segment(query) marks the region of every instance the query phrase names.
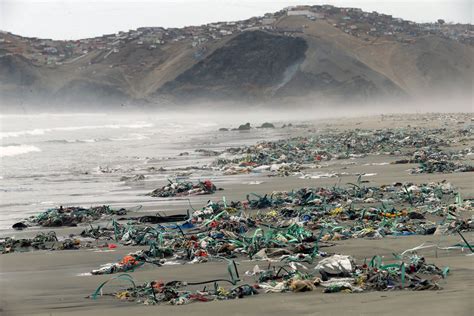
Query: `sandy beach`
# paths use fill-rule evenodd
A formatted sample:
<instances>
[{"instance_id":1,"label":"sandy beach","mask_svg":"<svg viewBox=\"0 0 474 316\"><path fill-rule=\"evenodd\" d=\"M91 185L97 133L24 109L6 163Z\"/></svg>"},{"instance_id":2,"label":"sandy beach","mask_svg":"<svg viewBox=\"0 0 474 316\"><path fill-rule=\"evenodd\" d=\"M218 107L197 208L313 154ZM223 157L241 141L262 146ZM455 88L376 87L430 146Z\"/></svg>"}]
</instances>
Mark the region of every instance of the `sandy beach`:
<instances>
[{"instance_id":1,"label":"sandy beach","mask_svg":"<svg viewBox=\"0 0 474 316\"><path fill-rule=\"evenodd\" d=\"M302 293L273 293L257 295L240 299L174 306L166 305L151 306L119 300L109 296L99 297L96 301L88 298L100 283L109 279L110 275L86 275L90 271L107 262L115 262L128 253L144 247L119 246L112 250L86 249L58 251L35 251L0 255L0 315L154 315L158 314L191 315L225 314L230 315L382 315L470 315L474 307L472 298L474 293L474 258L468 249L441 250L435 247L418 251L427 261L451 269L448 278L438 281L443 290L429 291L380 291L357 293L337 293L327 294L317 291ZM131 183L117 191L117 200L111 195L105 199L98 197L95 202L90 196L84 204L143 205L141 209L130 215L152 214L158 211L171 214L185 213L191 203L194 208L201 208L210 200L220 200L224 197L229 201L243 200L250 192L262 194L308 187L328 187L357 181L357 174L367 174L362 177L366 185L380 185L398 182L411 182L417 184L446 181L455 186L464 199L474 199L474 178L472 172L421 174L411 174L407 171L417 164L389 164L406 157L400 147L401 153L397 155L373 155L352 159L332 160L304 173L340 173L339 177L312 179L301 179L297 176L281 177L270 177L258 174L249 174L226 176L203 172L192 176L199 178L210 176L215 185L224 189L212 195L194 196L183 198L155 199L144 194L166 183L166 175L156 176L143 183ZM316 133L321 129L333 130L399 128L440 128L453 129L472 123L456 121L449 116L438 115L436 120L429 116L399 115L350 118L309 122L307 127L288 129L284 133L255 130L243 137L246 144L252 144L266 138L279 139ZM363 238L334 241L334 246L323 248L324 251L349 255L360 261L378 254L390 263L393 253L399 253L424 243L436 245L440 248L462 243L460 235L388 236L382 239L371 239ZM131 273L138 283L153 280L186 280L191 282L228 277L225 263L216 261L199 264L185 264L158 267L147 265ZM226 137L220 132L215 131L200 135L201 141L208 137L211 143L219 135L219 143L207 146L200 144L200 148L217 150L235 145L239 132L230 132ZM5 228L0 231L0 237L13 236L20 238L33 235L39 231L50 231L45 228L29 228L20 232ZM239 260L238 269L246 282L254 282L242 275L256 264L266 266L265 262ZM79 232L82 227L54 229L59 237ZM474 141L470 135L463 143L451 145L450 149L473 147ZM211 161L212 157L192 157L185 164L202 164ZM169 168L184 161L163 160L155 164ZM182 152L194 150L197 146L189 141L188 148L179 148ZM474 240L474 231L463 234L469 242ZM103 291L121 287L116 283ZM469 219L474 214L468 213L462 216ZM472 164L472 154L468 162ZM2 197L9 198L6 192Z\"/></svg>"}]
</instances>

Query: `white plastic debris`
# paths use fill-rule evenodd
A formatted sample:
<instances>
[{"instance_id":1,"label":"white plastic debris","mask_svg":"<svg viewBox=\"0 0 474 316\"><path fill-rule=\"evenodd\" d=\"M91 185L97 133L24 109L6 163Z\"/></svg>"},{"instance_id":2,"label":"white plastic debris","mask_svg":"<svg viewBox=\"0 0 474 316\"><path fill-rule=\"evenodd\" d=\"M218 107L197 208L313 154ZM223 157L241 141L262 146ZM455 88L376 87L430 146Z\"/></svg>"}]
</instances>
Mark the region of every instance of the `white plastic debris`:
<instances>
[{"instance_id":1,"label":"white plastic debris","mask_svg":"<svg viewBox=\"0 0 474 316\"><path fill-rule=\"evenodd\" d=\"M333 255L332 257L326 258L320 261L314 270L323 271L331 274L348 273L353 272L354 266L353 261L351 257L346 255Z\"/></svg>"}]
</instances>

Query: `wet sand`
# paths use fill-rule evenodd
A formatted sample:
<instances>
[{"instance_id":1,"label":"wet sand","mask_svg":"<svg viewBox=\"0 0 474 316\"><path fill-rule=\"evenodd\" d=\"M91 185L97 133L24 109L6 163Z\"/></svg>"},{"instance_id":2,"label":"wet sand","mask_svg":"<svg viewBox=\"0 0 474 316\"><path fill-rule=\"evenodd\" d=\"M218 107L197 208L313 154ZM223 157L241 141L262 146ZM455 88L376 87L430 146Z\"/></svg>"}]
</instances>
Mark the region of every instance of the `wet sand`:
<instances>
[{"instance_id":1,"label":"wet sand","mask_svg":"<svg viewBox=\"0 0 474 316\"><path fill-rule=\"evenodd\" d=\"M430 262L442 267L449 266L451 271L448 278L440 281L443 290L415 292L407 291L323 294L320 290L304 293L263 294L236 300L197 303L181 306L151 306L121 301L107 295L94 300L87 298L101 282L109 279L111 275L99 276L80 276L107 262L114 262L137 247L119 246L115 251L105 252L83 249L75 251L38 251L0 255L0 302L2 315L147 315L165 314L180 315L207 315L211 314L248 315L276 314L317 315L470 315L474 307L474 256L468 256L469 251L424 249L419 252ZM457 187L464 198L474 198L474 179L471 173L462 173L423 175L411 175L406 171L413 165L369 165L373 163L389 162L400 157L380 155L351 160L330 161L328 165L314 170L305 170L305 173L318 172L377 173L361 179L369 181L368 186L408 181L418 183L447 180ZM214 182L225 190L210 196L191 197L190 201L195 208L202 207L208 199L216 200L224 196L229 200L243 200L248 192L267 193L276 190L289 190L307 186L329 186L354 182L357 176L344 176L340 178L310 179L268 177L253 175L218 177ZM389 263L392 254L429 242L445 247L462 242L458 235L445 236L421 236L389 237L377 240L357 239L337 241L335 246L322 249L329 252L351 255L359 260L379 254ZM139 283L152 280L173 280L200 281L227 276L226 264L221 262L210 262L202 264L191 264L157 267L146 265L131 274ZM444 122L430 120L414 121L408 116L404 121L375 118L357 118L333 121L332 128L369 128L417 126L441 126ZM186 210L189 206L187 199L165 200L147 205L139 214L158 209L174 212ZM136 194L137 205L146 198L138 194L158 185L158 183L147 183L145 187L139 186L130 189L130 195ZM265 267L265 262L241 261L239 267L241 277L257 263ZM57 229L60 236L75 232L78 228ZM13 234L18 237L33 234L35 229ZM104 293L120 287L118 283L104 289ZM474 232L464 234L469 241L474 240ZM248 185L250 181L264 181L260 184ZM11 231L1 231L2 235L13 235ZM303 134L304 130L296 129L293 134ZM253 282L253 278L244 278L248 283ZM456 126L454 122L448 122L448 126ZM356 164L347 165L348 161Z\"/></svg>"}]
</instances>

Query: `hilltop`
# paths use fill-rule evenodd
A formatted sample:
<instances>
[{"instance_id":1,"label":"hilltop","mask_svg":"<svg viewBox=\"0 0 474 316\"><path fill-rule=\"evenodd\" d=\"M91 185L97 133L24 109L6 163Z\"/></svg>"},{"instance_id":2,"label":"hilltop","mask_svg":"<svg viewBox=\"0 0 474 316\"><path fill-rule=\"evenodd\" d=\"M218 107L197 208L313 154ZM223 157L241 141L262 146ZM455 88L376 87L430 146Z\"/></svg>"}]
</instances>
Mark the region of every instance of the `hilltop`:
<instances>
[{"instance_id":1,"label":"hilltop","mask_svg":"<svg viewBox=\"0 0 474 316\"><path fill-rule=\"evenodd\" d=\"M472 91L472 58L474 51L474 30L472 25L447 24L440 20L435 23L419 24L376 12L368 13L356 8L339 8L327 6L298 6L241 21L211 23L206 25L181 28L144 27L135 30L75 41L55 41L46 39L26 38L8 33L0 33L0 94L6 103L30 102L35 101L62 104L69 102L91 104L131 104L144 103L159 106L203 101L280 102L309 98L350 101L394 97L420 97L440 90L447 96Z\"/></svg>"}]
</instances>

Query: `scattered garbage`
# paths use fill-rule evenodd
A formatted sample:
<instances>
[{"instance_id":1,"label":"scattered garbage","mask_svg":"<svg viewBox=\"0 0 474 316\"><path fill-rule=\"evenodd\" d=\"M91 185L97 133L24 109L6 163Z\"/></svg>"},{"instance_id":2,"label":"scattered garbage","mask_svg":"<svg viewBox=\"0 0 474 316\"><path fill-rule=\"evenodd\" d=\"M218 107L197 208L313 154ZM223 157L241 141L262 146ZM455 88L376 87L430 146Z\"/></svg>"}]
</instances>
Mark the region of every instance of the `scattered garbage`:
<instances>
[{"instance_id":1,"label":"scattered garbage","mask_svg":"<svg viewBox=\"0 0 474 316\"><path fill-rule=\"evenodd\" d=\"M26 238L18 239L7 237L3 240L0 240L0 253L4 254L16 252L23 252L28 251L32 249L39 250L75 250L80 248L81 241L77 239L72 239L68 238L64 240L58 240L55 231L50 232L46 233L41 232L32 238Z\"/></svg>"},{"instance_id":2,"label":"scattered garbage","mask_svg":"<svg viewBox=\"0 0 474 316\"><path fill-rule=\"evenodd\" d=\"M149 167L148 171L175 172L187 177L195 170L216 170L226 175L252 173L252 179L243 183L250 185L262 184L253 179L258 173L270 176L297 176L305 179L338 178L332 187L307 187L286 191L276 191L265 194L250 193L236 201L210 200L203 207L194 209L189 200L189 209L177 214L154 212L130 215L127 209L113 209L109 206L53 208L13 225L13 229L22 230L30 226L54 227L84 225L81 234L70 234L66 239L58 239L55 232L40 232L35 237L18 239L10 237L0 239L0 252L4 254L35 250L68 250L91 248L98 252L114 251L122 246L137 247L133 251L111 263L107 263L92 270L87 275L111 275L110 280L103 282L91 296L111 295L119 299L147 304L168 304L175 305L233 299L265 293L300 292L320 291L325 293L406 290L441 290L440 281L449 275L449 267L439 268L418 254L418 250L430 247L441 249L459 249L474 252L473 247L462 233L474 231L474 218L464 216L474 210L474 199L464 199L452 184L446 181L425 183L399 182L382 185L372 185L363 177L371 177L377 173L335 172L331 171L315 172L305 170L331 165L329 161L347 159L340 163L348 166L358 159L371 155L402 156L408 158L392 162L369 162L366 166L384 166L390 164L419 164L411 173L445 173L474 171L467 158L472 154L472 148L447 150L460 147L461 140L472 136L470 129L387 129L374 130L328 130L309 136L262 142L255 145L221 151L202 149L195 150L196 155L216 158L210 166L177 168ZM380 257L364 258L331 252L332 246L345 239L399 237L414 235L440 235L457 234L462 242L445 248L435 245L423 245L397 253L390 259ZM168 265L217 263L227 261L228 279L205 280L198 282L153 280L139 285L132 277L134 271L144 266L162 267ZM209 180L197 181L169 180L168 184L149 193L152 197L175 197L210 194L219 189ZM104 286L115 280L125 280L131 285L110 294L103 294ZM237 268L237 260L254 261L255 266L240 277ZM144 175L123 176L120 181L143 181ZM115 173L124 170L99 166L98 173ZM343 176L357 176L357 182L340 184ZM248 123L240 126L237 130L249 130L252 126ZM272 123L264 123L258 128L275 128ZM91 224L101 219L100 226ZM178 156L190 156L189 151Z\"/></svg>"},{"instance_id":3,"label":"scattered garbage","mask_svg":"<svg viewBox=\"0 0 474 316\"><path fill-rule=\"evenodd\" d=\"M472 148L466 148L455 153L447 153L437 148L442 146L447 147L473 133L462 129L450 131L442 128L436 129L399 129L364 130L358 129L339 131L330 130L315 134L309 137L296 137L282 140L261 142L255 145L227 149L224 153L232 157L219 157L209 166L215 170L221 171L226 175L231 175L266 170L281 176L295 175L302 170L308 168L325 161L341 159L360 158L370 155L413 155L412 159L399 160L393 163L422 163L421 169L413 170L412 173L453 172L460 172L473 171L474 167L468 164L455 161L467 156L472 152ZM241 125L240 129L250 128L250 124L246 125Z\"/></svg>"},{"instance_id":4,"label":"scattered garbage","mask_svg":"<svg viewBox=\"0 0 474 316\"><path fill-rule=\"evenodd\" d=\"M111 207L52 209L31 218L33 222L46 227L74 224L100 218L104 215L116 215L111 225L85 227L79 237L107 243L112 241L125 245L150 247L145 257L137 256L137 261L144 260L167 259L184 263L199 263L216 256L229 258L242 257L253 259L311 262L320 254L320 248L333 241L352 238L383 238L389 235L394 236L444 234L453 234L474 229L473 219L465 219L458 214L474 210L474 201L462 199L451 184L446 182L421 184L405 183L377 186L365 186L360 182L342 187L320 187L278 192L264 195L250 194L242 201L211 201L204 207L184 214L166 215L159 214L130 217L116 217L127 212L123 209L114 212Z\"/></svg>"},{"instance_id":5,"label":"scattered garbage","mask_svg":"<svg viewBox=\"0 0 474 316\"><path fill-rule=\"evenodd\" d=\"M156 224L161 223L167 223L185 221L189 218L189 214L164 215L158 213L155 215L146 215L138 217L134 217L120 218L118 220L136 221L142 223Z\"/></svg>"},{"instance_id":6,"label":"scattered garbage","mask_svg":"<svg viewBox=\"0 0 474 316\"><path fill-rule=\"evenodd\" d=\"M148 252L143 250L141 250L136 252L129 254L123 257L119 262L106 264L99 268L91 271L91 275L114 274L112 273L127 272L132 271L146 263L151 263L160 266L160 261L149 257Z\"/></svg>"},{"instance_id":7,"label":"scattered garbage","mask_svg":"<svg viewBox=\"0 0 474 316\"><path fill-rule=\"evenodd\" d=\"M25 228L25 226L61 227L62 226L76 226L81 223L85 223L94 221L115 215L123 215L127 214L127 210L123 208L117 210L113 209L109 206L104 205L90 208L74 207L65 207L61 206L58 208L52 208L35 216L32 216L24 220L24 222L15 223L13 228L17 229L20 227Z\"/></svg>"},{"instance_id":8,"label":"scattered garbage","mask_svg":"<svg viewBox=\"0 0 474 316\"><path fill-rule=\"evenodd\" d=\"M194 302L207 302L217 300L226 300L244 297L263 293L302 292L315 291L320 287L323 293L333 293L337 292L356 293L370 291L405 290L442 290L437 281L447 277L449 271L449 267L441 269L433 264L428 264L424 258L414 253L406 256L396 255L397 262L384 265L380 256L374 256L369 262L365 260L363 264L356 265L355 260L348 256L342 255L336 255L323 259L316 265L314 273L304 264L294 262L272 267L265 270L256 265L252 271L247 271L243 277L255 278L257 283L250 284L241 279L234 261L229 261L228 268L230 280L220 279L197 282L175 281L151 281L137 286L133 277L127 274L120 275L102 283L90 297L94 299L103 294L103 288L108 282L121 279L129 282L132 286L110 294L118 299L142 303L146 305L166 304L175 305L182 305ZM201 290L190 290L191 286L207 285L212 284L214 286L206 286ZM230 284L231 288L222 286L221 283Z\"/></svg>"},{"instance_id":9,"label":"scattered garbage","mask_svg":"<svg viewBox=\"0 0 474 316\"><path fill-rule=\"evenodd\" d=\"M202 263L215 258L238 258L245 257L251 260L258 260L311 263L318 257L325 254L319 249L331 246L331 241L353 238L382 238L386 236L427 235L438 233L451 234L474 229L473 221L456 216L459 212L474 209L474 203L470 200L463 201L448 182L417 185L397 183L378 187L367 187L351 183L349 187L317 188L305 188L288 192L274 192L270 195L248 194L247 200L227 203L225 199L221 201L210 201L204 208L185 215L130 217L125 225L113 220L112 227L86 228L80 235L106 241L113 240L125 245L148 246L148 250L135 254L129 254L139 263L151 262L162 265L169 261L183 263ZM322 260L318 269L328 275L346 276L353 265L349 257L334 257L327 262ZM128 271L130 267L115 264L105 268L108 273ZM149 226L150 223L168 223L174 220L176 224L165 226ZM438 217L438 222L427 220L424 214ZM337 259L337 264L331 261Z\"/></svg>"},{"instance_id":10,"label":"scattered garbage","mask_svg":"<svg viewBox=\"0 0 474 316\"><path fill-rule=\"evenodd\" d=\"M56 250L95 246L89 241L92 237L98 247L113 249L119 245L147 247L128 254L115 263L108 263L91 271L90 275L120 274L102 283L91 297L96 298L110 280L127 279L133 285L110 294L122 300L153 304L182 305L197 301L204 302L233 299L264 293L321 291L325 293L400 290L440 290L439 280L447 276L450 268L441 268L429 263L415 252L422 246L393 255L395 262L384 264L381 257L376 256L359 264L353 257L340 254L331 254L321 249L333 246L332 241L350 238L382 238L387 235L401 236L409 234L459 233L474 230L472 219L464 219L456 214L474 209L474 201L462 199L453 186L446 182L420 184L404 183L376 186L364 186L360 179L357 183L344 186L306 188L290 191L280 191L265 195L249 194L244 201L209 201L206 206L190 213L165 216L159 214L125 218L125 224L113 219L111 225L100 227L87 226L77 239L74 235L59 243L54 233L40 235L31 240L16 240L8 238L0 243L2 254L31 248ZM157 267L178 264L199 264L227 259L230 278L196 282L175 281L165 282L155 280L138 285L129 274L147 264ZM112 211L106 206L99 208L84 209L78 208L52 209L33 218L46 225L56 225L56 217L60 216L62 224L73 222L78 218L96 218L106 214L118 215L124 211ZM242 259L267 262L269 266L266 270L256 266L241 279L235 260ZM432 222L425 218L429 216L440 220ZM213 285L198 289L197 285ZM231 287L221 285L228 282ZM248 277L255 281L244 280Z\"/></svg>"},{"instance_id":11,"label":"scattered garbage","mask_svg":"<svg viewBox=\"0 0 474 316\"><path fill-rule=\"evenodd\" d=\"M428 147L414 152L411 159L404 159L393 162L395 164L418 163L420 167L413 168L409 171L414 174L425 173L442 173L465 172L474 172L474 166L464 162L458 161L473 151L471 148L464 149L458 152L448 152L442 151L436 148Z\"/></svg>"},{"instance_id":12,"label":"scattered garbage","mask_svg":"<svg viewBox=\"0 0 474 316\"><path fill-rule=\"evenodd\" d=\"M112 295L119 299L124 300L140 302L146 305L152 305L164 303L175 305L182 305L190 303L194 301L205 302L216 300L225 300L241 298L252 295L258 294L257 290L253 287L247 284L237 285L240 280L236 263L232 260L228 262L228 271L230 275L230 279L217 279L198 282L175 281L165 282L156 280L139 285L136 285L134 278L127 274L122 274L112 278L102 283L89 298L96 299L100 295L102 296L104 286L110 282L116 280L124 280L130 283L132 287L118 291ZM206 287L201 291L193 291L187 288L194 286L206 285L207 284L213 284L213 287ZM234 286L229 289L219 286L217 282L221 283L225 282Z\"/></svg>"},{"instance_id":13,"label":"scattered garbage","mask_svg":"<svg viewBox=\"0 0 474 316\"><path fill-rule=\"evenodd\" d=\"M147 194L153 197L173 197L177 196L198 195L213 194L217 189L216 187L210 180L200 181L198 183L188 182L173 182L172 180L168 180L170 183Z\"/></svg>"}]
</instances>

